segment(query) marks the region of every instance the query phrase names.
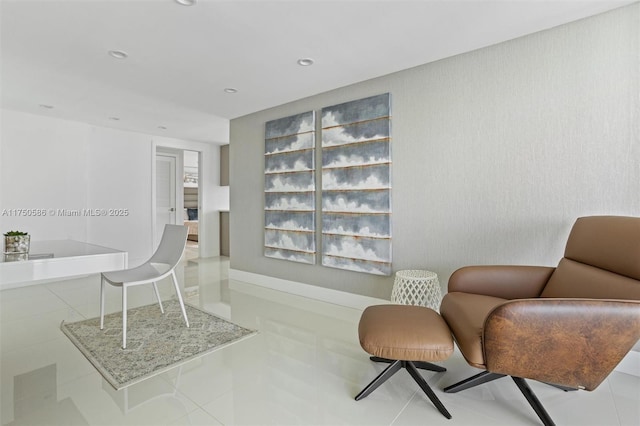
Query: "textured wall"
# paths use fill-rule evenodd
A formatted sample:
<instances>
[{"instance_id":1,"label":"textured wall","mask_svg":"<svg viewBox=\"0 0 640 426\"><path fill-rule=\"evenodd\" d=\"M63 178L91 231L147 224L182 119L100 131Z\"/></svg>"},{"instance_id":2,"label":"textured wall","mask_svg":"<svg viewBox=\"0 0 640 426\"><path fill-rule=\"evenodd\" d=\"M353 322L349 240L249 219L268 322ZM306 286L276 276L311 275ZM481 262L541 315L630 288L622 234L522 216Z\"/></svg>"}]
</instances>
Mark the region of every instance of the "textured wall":
<instances>
[{"instance_id":1,"label":"textured wall","mask_svg":"<svg viewBox=\"0 0 640 426\"><path fill-rule=\"evenodd\" d=\"M640 67L640 4L635 4L618 10L483 49L336 90L232 120L231 127L231 268L376 297L389 298L393 279L266 258L262 255L263 245L264 122L285 116L386 92L392 93L393 117L393 269L427 269L437 272L444 287L452 271L463 265L501 263L555 265L561 256L570 227L577 216L600 214L640 215L640 108L639 89Z\"/></svg>"}]
</instances>

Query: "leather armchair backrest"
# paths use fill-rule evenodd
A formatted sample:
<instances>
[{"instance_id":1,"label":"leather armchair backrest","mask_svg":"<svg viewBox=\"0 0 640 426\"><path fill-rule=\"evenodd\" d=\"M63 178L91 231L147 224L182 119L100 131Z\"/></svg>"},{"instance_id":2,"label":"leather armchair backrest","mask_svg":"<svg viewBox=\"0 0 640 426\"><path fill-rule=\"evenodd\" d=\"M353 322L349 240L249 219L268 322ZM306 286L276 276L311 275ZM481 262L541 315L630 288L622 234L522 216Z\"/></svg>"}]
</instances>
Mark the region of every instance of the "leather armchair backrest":
<instances>
[{"instance_id":1,"label":"leather armchair backrest","mask_svg":"<svg viewBox=\"0 0 640 426\"><path fill-rule=\"evenodd\" d=\"M615 216L595 216L579 218L574 225L568 239L564 256L539 297L559 297L640 300L640 218Z\"/></svg>"}]
</instances>

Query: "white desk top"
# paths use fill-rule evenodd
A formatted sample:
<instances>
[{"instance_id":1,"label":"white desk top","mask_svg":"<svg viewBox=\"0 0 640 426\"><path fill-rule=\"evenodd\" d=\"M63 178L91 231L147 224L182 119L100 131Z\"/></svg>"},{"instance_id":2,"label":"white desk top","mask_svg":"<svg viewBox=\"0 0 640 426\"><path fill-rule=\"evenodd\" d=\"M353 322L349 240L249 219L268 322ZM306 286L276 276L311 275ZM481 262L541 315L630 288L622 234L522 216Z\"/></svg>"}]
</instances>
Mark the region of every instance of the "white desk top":
<instances>
[{"instance_id":1,"label":"white desk top","mask_svg":"<svg viewBox=\"0 0 640 426\"><path fill-rule=\"evenodd\" d=\"M20 254L11 254L0 257L0 263L7 263L17 261L39 261L54 258L59 258L96 255L118 253L126 253L119 250L72 240L52 240L50 241L31 241L28 259L20 260L13 258L18 258Z\"/></svg>"},{"instance_id":2,"label":"white desk top","mask_svg":"<svg viewBox=\"0 0 640 426\"><path fill-rule=\"evenodd\" d=\"M81 275L87 275L101 272L126 268L128 263L128 252L72 240L54 240L52 241L31 241L29 254L16 254L0 255L0 289L36 284L45 280L51 280Z\"/></svg>"}]
</instances>

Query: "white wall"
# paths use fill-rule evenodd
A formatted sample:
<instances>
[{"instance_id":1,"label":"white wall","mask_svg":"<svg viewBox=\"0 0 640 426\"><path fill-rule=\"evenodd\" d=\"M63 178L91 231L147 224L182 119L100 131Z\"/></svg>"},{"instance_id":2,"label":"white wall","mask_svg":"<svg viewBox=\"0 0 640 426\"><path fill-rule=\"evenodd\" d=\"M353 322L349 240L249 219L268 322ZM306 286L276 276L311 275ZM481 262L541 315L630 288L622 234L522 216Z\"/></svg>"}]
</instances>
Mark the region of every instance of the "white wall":
<instances>
[{"instance_id":1,"label":"white wall","mask_svg":"<svg viewBox=\"0 0 640 426\"><path fill-rule=\"evenodd\" d=\"M0 232L16 229L30 232L33 240L72 239L128 251L130 265L134 266L146 260L154 249L153 220L153 175L155 167L155 150L158 145L202 152L202 160L205 164L203 180L203 216L200 220L204 229L201 252L203 256L219 255L219 228L217 210L229 208L228 188L217 190L219 179L219 162L217 145L166 138L93 126L88 124L0 109L1 130L0 137L0 211L16 209L45 209L44 217L0 215ZM84 209L128 209L127 216L62 216L58 210L80 210Z\"/></svg>"},{"instance_id":2,"label":"white wall","mask_svg":"<svg viewBox=\"0 0 640 426\"><path fill-rule=\"evenodd\" d=\"M131 266L141 263L151 256L153 248L153 228L150 218L152 206L152 157L152 136L104 128L92 127L91 136L86 163L88 169L89 181L87 205L90 209L127 210L126 216L108 216L88 217L87 241L95 244L127 251L129 255L129 262Z\"/></svg>"},{"instance_id":3,"label":"white wall","mask_svg":"<svg viewBox=\"0 0 640 426\"><path fill-rule=\"evenodd\" d=\"M184 164L185 170L189 171L190 170L197 170L198 168L198 153L193 151L184 151Z\"/></svg>"},{"instance_id":4,"label":"white wall","mask_svg":"<svg viewBox=\"0 0 640 426\"><path fill-rule=\"evenodd\" d=\"M232 269L381 298L389 298L394 279L263 257L264 225L264 126L266 121L387 92L392 94L393 269L425 269L437 272L444 288L452 271L463 265L500 263L556 265L562 254L569 230L577 216L607 214L640 216L640 98L640 3L621 9L511 41L339 89L231 120L231 221ZM408 40L416 49L424 41ZM317 167L322 167L318 152Z\"/></svg>"},{"instance_id":5,"label":"white wall","mask_svg":"<svg viewBox=\"0 0 640 426\"><path fill-rule=\"evenodd\" d=\"M88 169L86 165L90 134L90 128L84 124L4 110L0 110L2 156L0 160L0 211L9 210L0 216L0 231L19 230L30 232L32 240L57 239L68 239L85 240L87 235L86 220L81 217L56 215L58 209L81 209L87 207L88 179ZM16 216L11 213L12 209L44 209L46 216Z\"/></svg>"}]
</instances>

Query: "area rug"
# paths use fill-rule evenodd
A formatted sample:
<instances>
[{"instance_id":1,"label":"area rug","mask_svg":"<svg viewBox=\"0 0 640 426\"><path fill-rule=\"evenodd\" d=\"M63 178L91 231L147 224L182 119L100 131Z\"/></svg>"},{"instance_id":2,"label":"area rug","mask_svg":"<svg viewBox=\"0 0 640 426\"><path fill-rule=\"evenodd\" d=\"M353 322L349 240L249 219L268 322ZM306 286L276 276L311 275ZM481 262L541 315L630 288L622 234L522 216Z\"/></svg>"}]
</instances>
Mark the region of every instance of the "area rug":
<instances>
[{"instance_id":1,"label":"area rug","mask_svg":"<svg viewBox=\"0 0 640 426\"><path fill-rule=\"evenodd\" d=\"M127 310L127 348L122 350L122 312L105 315L104 330L99 329L100 319L96 318L70 323L62 322L61 329L110 384L117 390L121 389L168 370L188 361L232 344L257 333L256 331L244 328L185 303L190 328L186 327L177 299L163 303L166 314L162 314L157 303Z\"/></svg>"}]
</instances>

